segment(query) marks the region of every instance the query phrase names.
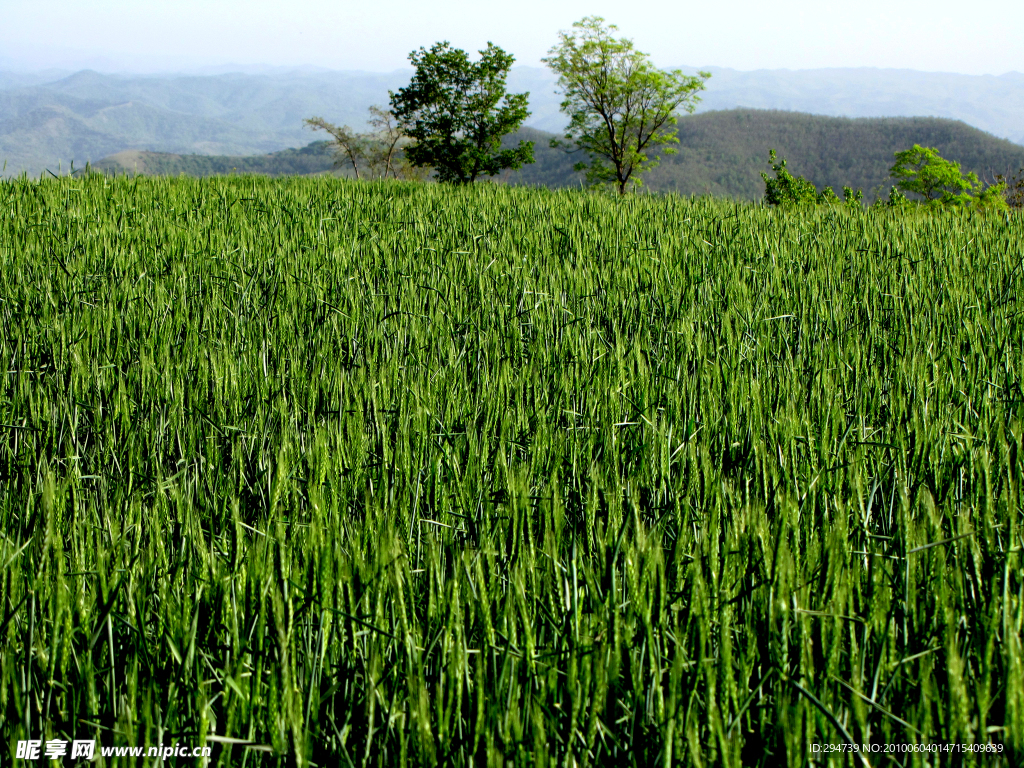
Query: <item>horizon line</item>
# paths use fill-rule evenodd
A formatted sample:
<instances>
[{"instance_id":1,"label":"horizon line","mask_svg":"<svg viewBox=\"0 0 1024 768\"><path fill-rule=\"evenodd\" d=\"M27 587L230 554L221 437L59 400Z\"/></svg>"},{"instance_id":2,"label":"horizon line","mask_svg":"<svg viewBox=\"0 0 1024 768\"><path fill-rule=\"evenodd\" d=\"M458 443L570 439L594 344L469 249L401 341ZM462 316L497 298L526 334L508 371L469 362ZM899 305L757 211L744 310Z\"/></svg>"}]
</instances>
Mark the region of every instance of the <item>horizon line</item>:
<instances>
[{"instance_id":1,"label":"horizon line","mask_svg":"<svg viewBox=\"0 0 1024 768\"><path fill-rule=\"evenodd\" d=\"M149 77L172 76L211 77L235 74L254 76L265 74L286 74L290 73L388 75L413 71L414 67L400 67L388 70L350 69L335 68L309 64L277 65L259 63L249 64L233 62L178 68L156 69L141 69L111 68L91 66L72 67L54 66L39 66L33 67L0 61L0 73L26 75L56 74L61 79L84 73L92 73L108 76L130 76ZM923 75L939 75L975 78L1000 78L1017 75L1024 76L1024 70L1010 70L997 74L988 73L974 74L945 70L924 70L907 67L883 67L870 65L796 68L785 67L744 69L721 65L708 64L699 66L676 64L661 69L712 70L746 73L771 72L790 73L875 71L880 72L910 72ZM548 70L546 66L531 64L516 64L512 69Z\"/></svg>"}]
</instances>

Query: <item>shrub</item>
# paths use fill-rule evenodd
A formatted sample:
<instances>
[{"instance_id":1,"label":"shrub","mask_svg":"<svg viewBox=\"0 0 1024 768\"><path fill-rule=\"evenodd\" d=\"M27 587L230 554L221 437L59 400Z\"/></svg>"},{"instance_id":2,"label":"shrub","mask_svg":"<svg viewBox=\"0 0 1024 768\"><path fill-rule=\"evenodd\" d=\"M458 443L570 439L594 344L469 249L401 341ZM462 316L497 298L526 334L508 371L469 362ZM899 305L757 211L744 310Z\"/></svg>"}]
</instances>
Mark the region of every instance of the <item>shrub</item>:
<instances>
[{"instance_id":1,"label":"shrub","mask_svg":"<svg viewBox=\"0 0 1024 768\"><path fill-rule=\"evenodd\" d=\"M770 178L767 173L760 173L766 184L765 201L772 205L797 205L802 204L821 205L842 204L861 206L864 193L860 190L854 191L850 186L843 186L843 201L839 198L831 187L827 185L820 193L812 182L800 176L794 176L786 169L786 159L777 162L776 150L771 149L769 163L776 177Z\"/></svg>"},{"instance_id":2,"label":"shrub","mask_svg":"<svg viewBox=\"0 0 1024 768\"><path fill-rule=\"evenodd\" d=\"M874 202L874 207L883 208L906 208L915 205L898 187L894 186L890 188L889 195L887 199L880 197Z\"/></svg>"},{"instance_id":3,"label":"shrub","mask_svg":"<svg viewBox=\"0 0 1024 768\"><path fill-rule=\"evenodd\" d=\"M776 151L771 148L769 163L776 176L773 180L765 171L760 173L766 184L765 197L766 202L774 206L793 204L816 203L818 196L817 190L813 183L800 176L794 176L786 169L786 159L776 162Z\"/></svg>"}]
</instances>

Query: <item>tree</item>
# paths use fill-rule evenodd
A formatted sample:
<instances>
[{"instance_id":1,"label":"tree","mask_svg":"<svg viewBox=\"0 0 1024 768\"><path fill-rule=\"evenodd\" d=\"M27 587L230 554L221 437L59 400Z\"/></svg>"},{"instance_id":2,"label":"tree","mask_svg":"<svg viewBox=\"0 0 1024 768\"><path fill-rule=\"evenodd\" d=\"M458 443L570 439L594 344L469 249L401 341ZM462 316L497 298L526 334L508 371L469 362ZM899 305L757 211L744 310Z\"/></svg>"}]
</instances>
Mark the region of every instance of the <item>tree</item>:
<instances>
[{"instance_id":1,"label":"tree","mask_svg":"<svg viewBox=\"0 0 1024 768\"><path fill-rule=\"evenodd\" d=\"M915 144L913 148L895 153L896 162L890 169L891 178L898 179L897 186L901 191L919 195L927 201L938 200L947 200L952 197L972 193L980 184L977 177L973 172L963 177L959 164L941 158L937 149L925 147Z\"/></svg>"},{"instance_id":2,"label":"tree","mask_svg":"<svg viewBox=\"0 0 1024 768\"><path fill-rule=\"evenodd\" d=\"M1004 188L1004 196L1008 207L1015 209L1024 209L1024 168L1022 168L1015 174L1008 177L1001 174L996 176L997 185L1002 185Z\"/></svg>"},{"instance_id":3,"label":"tree","mask_svg":"<svg viewBox=\"0 0 1024 768\"><path fill-rule=\"evenodd\" d=\"M315 130L323 130L329 133L334 139L337 160L335 162L336 167L343 164L346 160L351 166L358 180L360 176L360 165L366 160L366 139L364 135L353 132L349 126L338 126L328 122L322 117L315 116L304 121L307 126Z\"/></svg>"},{"instance_id":4,"label":"tree","mask_svg":"<svg viewBox=\"0 0 1024 768\"><path fill-rule=\"evenodd\" d=\"M374 130L364 133L356 133L348 126L337 126L319 117L308 118L304 123L315 130L324 130L333 136L338 158L336 165L350 164L357 179L364 174L371 178L382 178L406 179L421 178L423 174L412 167L405 154L412 140L404 133L391 112L375 105L369 108L370 116L368 123Z\"/></svg>"},{"instance_id":5,"label":"tree","mask_svg":"<svg viewBox=\"0 0 1024 768\"><path fill-rule=\"evenodd\" d=\"M585 170L589 183L613 183L622 195L630 185L642 185L641 175L657 166L659 158L649 156L653 150L670 143L678 143L675 128L678 108L693 112L710 73L700 71L696 77L684 75L681 70L662 71L653 66L648 55L636 50L631 39L614 39L615 25L605 25L602 17L589 16L574 24L572 32L559 32L559 41L543 60L558 77L558 84L564 96L561 109L571 120L564 137L590 157L589 163L578 163L575 170ZM663 151L668 155L675 152L667 146Z\"/></svg>"},{"instance_id":6,"label":"tree","mask_svg":"<svg viewBox=\"0 0 1024 768\"><path fill-rule=\"evenodd\" d=\"M929 205L967 205L979 208L1007 208L1007 203L1004 194L1006 187L1005 183L1000 183L984 188L975 173L962 174L959 163L943 159L935 148L923 147L915 144L912 148L895 153L896 162L890 170L891 177L899 180L896 185L901 191L920 195Z\"/></svg>"},{"instance_id":7,"label":"tree","mask_svg":"<svg viewBox=\"0 0 1024 768\"><path fill-rule=\"evenodd\" d=\"M506 78L515 58L490 42L478 62L471 62L466 52L445 41L410 53L409 58L416 71L409 85L390 94L392 110L401 129L416 142L406 148L406 156L414 166L433 166L440 182L471 183L482 175L493 176L505 168L516 169L533 162L533 142L521 141L515 148L501 149L502 137L517 130L530 113L527 108L529 93L506 94Z\"/></svg>"}]
</instances>

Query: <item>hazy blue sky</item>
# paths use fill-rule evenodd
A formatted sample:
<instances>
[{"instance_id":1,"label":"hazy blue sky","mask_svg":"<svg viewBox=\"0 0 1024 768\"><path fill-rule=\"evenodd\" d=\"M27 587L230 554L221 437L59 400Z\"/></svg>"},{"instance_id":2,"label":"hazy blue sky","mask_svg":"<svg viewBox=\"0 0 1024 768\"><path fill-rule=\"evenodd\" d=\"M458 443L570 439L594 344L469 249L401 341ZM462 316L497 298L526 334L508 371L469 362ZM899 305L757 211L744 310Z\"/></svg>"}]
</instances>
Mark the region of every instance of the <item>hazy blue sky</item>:
<instances>
[{"instance_id":1,"label":"hazy blue sky","mask_svg":"<svg viewBox=\"0 0 1024 768\"><path fill-rule=\"evenodd\" d=\"M521 0L510 2L451 0L441 3L399 0L0 0L0 68L92 68L109 71L164 71L239 63L388 71L406 66L408 51L444 38L471 51L492 41L515 55L519 64L538 65L558 33L585 15L597 14L616 24L661 66L681 64L740 68L891 67L976 74L1024 71L1024 0L720 0L716 2L654 2L647 6L598 0Z\"/></svg>"}]
</instances>

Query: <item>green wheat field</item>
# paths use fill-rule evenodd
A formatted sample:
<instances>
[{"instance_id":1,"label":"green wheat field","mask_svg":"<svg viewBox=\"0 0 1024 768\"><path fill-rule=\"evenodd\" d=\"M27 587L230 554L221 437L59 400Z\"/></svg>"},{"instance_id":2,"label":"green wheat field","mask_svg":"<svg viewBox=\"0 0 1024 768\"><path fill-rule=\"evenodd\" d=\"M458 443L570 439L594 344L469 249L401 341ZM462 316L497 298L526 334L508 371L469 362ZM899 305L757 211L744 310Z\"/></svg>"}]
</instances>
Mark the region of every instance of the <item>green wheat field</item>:
<instances>
[{"instance_id":1,"label":"green wheat field","mask_svg":"<svg viewBox=\"0 0 1024 768\"><path fill-rule=\"evenodd\" d=\"M211 766L590 766L1019 765L1024 756L1024 515L1024 218L1017 214L899 212L826 207L784 211L718 200L522 189L330 180L85 178L0 181L0 750L10 765L18 739L96 739L99 745L211 744ZM813 745L898 745L897 753L818 753Z\"/></svg>"}]
</instances>

